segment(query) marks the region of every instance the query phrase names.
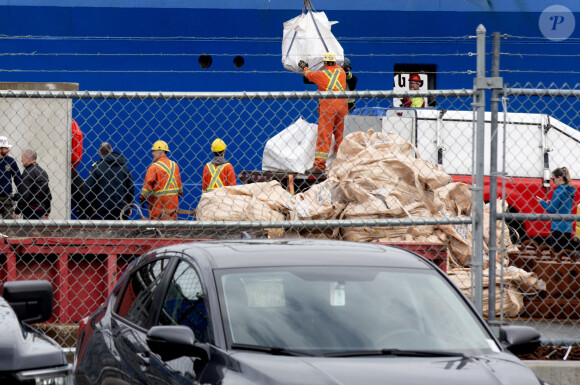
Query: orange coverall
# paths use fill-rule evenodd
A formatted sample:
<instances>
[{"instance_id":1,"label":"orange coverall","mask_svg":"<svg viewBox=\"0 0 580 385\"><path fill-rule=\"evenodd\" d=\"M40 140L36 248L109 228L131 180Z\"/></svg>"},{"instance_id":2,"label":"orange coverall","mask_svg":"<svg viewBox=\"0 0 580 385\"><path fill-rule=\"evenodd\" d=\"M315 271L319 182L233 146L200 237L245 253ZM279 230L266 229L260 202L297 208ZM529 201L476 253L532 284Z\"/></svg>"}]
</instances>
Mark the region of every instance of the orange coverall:
<instances>
[{"instance_id":1,"label":"orange coverall","mask_svg":"<svg viewBox=\"0 0 580 385\"><path fill-rule=\"evenodd\" d=\"M230 163L226 163L218 166L214 165L211 161L205 165L203 172L202 183L202 193L214 190L224 186L237 186L235 172L233 167Z\"/></svg>"},{"instance_id":2,"label":"orange coverall","mask_svg":"<svg viewBox=\"0 0 580 385\"><path fill-rule=\"evenodd\" d=\"M158 219L165 220L177 220L177 212L179 204L179 198L183 193L183 189L178 165L166 156L162 156L148 168L141 193L141 197L146 198L149 204L149 219L154 220Z\"/></svg>"},{"instance_id":3,"label":"orange coverall","mask_svg":"<svg viewBox=\"0 0 580 385\"><path fill-rule=\"evenodd\" d=\"M335 144L334 151L336 152L343 139L344 123L344 118L348 111L347 99L320 99L319 106L318 136L317 138L314 163L313 167L321 170L325 170L333 134L335 139ZM311 71L307 68L304 69L304 76L317 85L319 91L344 91L346 88L346 74L342 68L336 65L326 66L323 70L315 72Z\"/></svg>"}]
</instances>

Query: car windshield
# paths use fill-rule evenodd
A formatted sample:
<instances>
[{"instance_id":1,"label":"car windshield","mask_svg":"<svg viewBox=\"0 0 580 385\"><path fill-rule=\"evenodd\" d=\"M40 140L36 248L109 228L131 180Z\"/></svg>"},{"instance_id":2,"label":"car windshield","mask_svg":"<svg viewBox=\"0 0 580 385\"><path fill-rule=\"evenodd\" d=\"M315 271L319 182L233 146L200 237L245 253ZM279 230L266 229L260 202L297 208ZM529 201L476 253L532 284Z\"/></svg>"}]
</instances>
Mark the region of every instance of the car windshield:
<instances>
[{"instance_id":1,"label":"car windshield","mask_svg":"<svg viewBox=\"0 0 580 385\"><path fill-rule=\"evenodd\" d=\"M232 349L279 352L290 351L308 354L341 356L371 354L388 354L404 352L431 352L435 355L444 352L456 352L460 354L479 354L500 350L472 311L454 289L435 271L376 267L312 267L261 268L216 271L224 325Z\"/></svg>"}]
</instances>

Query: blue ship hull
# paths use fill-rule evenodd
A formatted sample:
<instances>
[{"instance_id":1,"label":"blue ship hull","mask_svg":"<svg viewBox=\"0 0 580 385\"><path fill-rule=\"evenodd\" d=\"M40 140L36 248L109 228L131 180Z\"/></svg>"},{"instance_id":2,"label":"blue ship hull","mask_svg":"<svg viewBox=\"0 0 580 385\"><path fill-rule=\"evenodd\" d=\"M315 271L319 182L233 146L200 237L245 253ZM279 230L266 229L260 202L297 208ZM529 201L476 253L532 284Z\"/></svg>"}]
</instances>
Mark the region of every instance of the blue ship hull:
<instances>
[{"instance_id":1,"label":"blue ship hull","mask_svg":"<svg viewBox=\"0 0 580 385\"><path fill-rule=\"evenodd\" d=\"M158 0L141 1L21 0L16 7L14 1L0 1L0 33L3 37L1 51L4 55L0 67L4 81L77 82L81 90L178 91L276 91L305 89L300 77L283 69L281 62L282 23L300 14L303 4L300 0L244 1L215 0L210 2L178 0L169 2ZM360 73L358 90L392 89L392 75L395 64L431 64L437 68L436 87L440 89L471 88L476 65L474 36L478 25L483 23L489 34L495 31L518 37L531 37L535 40L514 38L503 40L502 51L512 54L501 58L502 75L508 83L570 83L570 75L558 71L570 71L580 67L580 57L574 56L561 60L548 55L577 53L579 32L575 31L567 40L556 42L543 38L538 21L543 9L552 3L545 1L481 1L336 1L320 0L313 3L318 11L325 11L330 21L340 21L331 28L353 64L353 71ZM207 70L200 67L198 60L203 53L212 57L212 64ZM570 1L558 2L574 12L580 11L580 3ZM244 66L234 66L234 57L244 58Z\"/></svg>"}]
</instances>

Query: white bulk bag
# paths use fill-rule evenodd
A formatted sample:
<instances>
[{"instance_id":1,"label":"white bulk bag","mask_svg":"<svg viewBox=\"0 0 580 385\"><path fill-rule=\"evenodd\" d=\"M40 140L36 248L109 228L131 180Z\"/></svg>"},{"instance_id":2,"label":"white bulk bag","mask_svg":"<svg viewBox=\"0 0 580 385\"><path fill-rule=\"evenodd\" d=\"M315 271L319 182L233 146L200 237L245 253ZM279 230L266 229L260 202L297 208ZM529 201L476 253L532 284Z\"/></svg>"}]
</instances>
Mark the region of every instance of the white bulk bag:
<instances>
[{"instance_id":1,"label":"white bulk bag","mask_svg":"<svg viewBox=\"0 0 580 385\"><path fill-rule=\"evenodd\" d=\"M279 171L287 171L301 173L313 166L316 143L318 132L318 125L315 123L310 123L300 117L298 120L276 135L267 141L263 153L262 170ZM333 136L327 167L330 166L335 157L333 150L335 141Z\"/></svg>"},{"instance_id":2,"label":"white bulk bag","mask_svg":"<svg viewBox=\"0 0 580 385\"><path fill-rule=\"evenodd\" d=\"M282 62L285 69L298 73L302 73L302 69L298 65L299 60L303 60L309 64L309 70L316 71L323 69L323 64L322 60L325 53L329 51L335 53L338 66L342 66L344 59L344 53L343 49L331 32L331 26L337 23L337 21L330 22L324 12L314 12L310 10L284 23L282 47Z\"/></svg>"}]
</instances>

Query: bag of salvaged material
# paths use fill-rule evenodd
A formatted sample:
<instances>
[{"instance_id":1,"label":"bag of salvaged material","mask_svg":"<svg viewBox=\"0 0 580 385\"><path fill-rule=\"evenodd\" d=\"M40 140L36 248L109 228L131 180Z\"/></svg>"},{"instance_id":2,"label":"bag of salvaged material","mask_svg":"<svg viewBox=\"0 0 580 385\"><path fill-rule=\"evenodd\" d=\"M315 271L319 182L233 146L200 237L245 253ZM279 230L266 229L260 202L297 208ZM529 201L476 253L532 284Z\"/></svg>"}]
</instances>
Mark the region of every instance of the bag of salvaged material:
<instances>
[{"instance_id":1,"label":"bag of salvaged material","mask_svg":"<svg viewBox=\"0 0 580 385\"><path fill-rule=\"evenodd\" d=\"M509 283L504 286L503 295L501 295L500 288L496 286L495 293L495 314L500 315L502 312L504 316L510 317L514 317L520 314L524 309L523 294L516 289L515 285ZM485 318L488 316L489 306L489 292L486 288L483 293L483 314ZM500 307L503 301L503 309ZM502 302L499 302L501 298Z\"/></svg>"},{"instance_id":2,"label":"bag of salvaged material","mask_svg":"<svg viewBox=\"0 0 580 385\"><path fill-rule=\"evenodd\" d=\"M415 202L404 206L397 197L383 190L378 190L366 195L366 199L357 202L353 202L348 205L342 213L341 218L348 219L377 219L400 218L428 218L432 216L426 205L422 202ZM399 239L408 234L415 238L425 239L433 234L433 226L377 226L349 227L341 228L342 239L356 241L375 241L381 240Z\"/></svg>"},{"instance_id":3,"label":"bag of salvaged material","mask_svg":"<svg viewBox=\"0 0 580 385\"><path fill-rule=\"evenodd\" d=\"M276 181L224 187L202 194L196 210L197 221L282 221L286 219L284 212L288 212L288 203L293 197ZM282 228L267 229L269 237L282 237L285 232Z\"/></svg>"},{"instance_id":4,"label":"bag of salvaged material","mask_svg":"<svg viewBox=\"0 0 580 385\"><path fill-rule=\"evenodd\" d=\"M267 141L263 153L262 170L279 171L277 170L302 173L307 169L312 168L318 132L317 124L308 122L301 117L298 120L276 135ZM333 153L328 160L327 165L331 165L334 158ZM331 148L335 146L333 137Z\"/></svg>"},{"instance_id":5,"label":"bag of salvaged material","mask_svg":"<svg viewBox=\"0 0 580 385\"><path fill-rule=\"evenodd\" d=\"M328 220L336 219L343 210L346 204L342 201L342 197L340 191L337 187L338 181L334 179L330 178L320 183L313 185L311 188L304 192L296 194L288 204L291 210L289 216L291 220L315 220L319 219ZM339 234L339 230L336 226L332 228L293 228L286 231L286 237L293 237L318 238L327 239L337 239Z\"/></svg>"},{"instance_id":6,"label":"bag of salvaged material","mask_svg":"<svg viewBox=\"0 0 580 385\"><path fill-rule=\"evenodd\" d=\"M420 159L413 159L410 163L416 171L419 181L423 184L425 189L432 191L453 182L451 176L444 171L441 165L432 163L432 162Z\"/></svg>"},{"instance_id":7,"label":"bag of salvaged material","mask_svg":"<svg viewBox=\"0 0 580 385\"><path fill-rule=\"evenodd\" d=\"M407 204L415 202L420 202L425 200L425 191L418 179L418 175L407 158L399 154L384 154L374 149L368 149L351 160L347 168L344 163L339 168L341 172L333 173L329 171L329 175L335 177L340 180L346 180L358 185L368 192L381 189L388 190L391 194L397 194L402 204Z\"/></svg>"},{"instance_id":8,"label":"bag of salvaged material","mask_svg":"<svg viewBox=\"0 0 580 385\"><path fill-rule=\"evenodd\" d=\"M543 280L539 279L537 275L532 272L528 272L522 269L515 266L509 266L503 269L504 277L508 277L522 292L529 294L533 294L541 292L546 290L546 284ZM497 268L496 278L499 282L501 272L499 268Z\"/></svg>"},{"instance_id":9,"label":"bag of salvaged material","mask_svg":"<svg viewBox=\"0 0 580 385\"><path fill-rule=\"evenodd\" d=\"M513 252L518 250L516 246L514 246L511 240L509 229L506 225L502 227L502 220L496 220L496 244L499 251L502 247L506 249L505 255L510 252ZM483 231L484 245L489 251L490 219L490 204L488 203L484 205L483 226ZM501 257L502 253L496 252L496 261L499 263L503 263L504 267L508 265L508 261L507 257L502 262ZM502 200L497 198L496 211L500 214L502 211ZM507 211L507 201L503 210L503 211Z\"/></svg>"},{"instance_id":10,"label":"bag of salvaged material","mask_svg":"<svg viewBox=\"0 0 580 385\"><path fill-rule=\"evenodd\" d=\"M368 192L384 188L394 194L399 194L402 204L425 201L425 191L424 186L419 180L418 170L412 165L417 153L415 148L410 143L394 133L384 134L370 130L366 133L358 132L351 133L344 139L339 149L334 162L329 168L328 175L341 181L344 188L348 189L349 185L357 185ZM351 195L350 191L344 190L344 195Z\"/></svg>"},{"instance_id":11,"label":"bag of salvaged material","mask_svg":"<svg viewBox=\"0 0 580 385\"><path fill-rule=\"evenodd\" d=\"M435 203L442 205L447 209L445 210L452 212L456 216L470 216L471 212L472 194L469 185L460 182L450 183L434 190L434 197Z\"/></svg>"},{"instance_id":12,"label":"bag of salvaged material","mask_svg":"<svg viewBox=\"0 0 580 385\"><path fill-rule=\"evenodd\" d=\"M337 21L330 22L324 12L315 12L308 1L302 14L290 20L286 21L283 25L282 58L282 62L285 69L298 73L302 73L302 69L298 65L299 61L302 60L308 63L308 68L313 71L317 71L323 68L323 57L326 52L335 52L337 64L341 67L344 61L344 53L343 48L331 32L331 26L337 23Z\"/></svg>"},{"instance_id":13,"label":"bag of salvaged material","mask_svg":"<svg viewBox=\"0 0 580 385\"><path fill-rule=\"evenodd\" d=\"M337 187L338 183L337 179L330 178L322 182L314 185L306 191L294 195L288 205L291 209L290 214L290 220L331 219L336 219L346 205L343 201L339 191Z\"/></svg>"},{"instance_id":14,"label":"bag of salvaged material","mask_svg":"<svg viewBox=\"0 0 580 385\"><path fill-rule=\"evenodd\" d=\"M386 154L391 154L395 153L404 155L411 158L418 158L418 150L411 143L395 133L391 132L385 134L381 132L376 132L371 129L366 132L357 131L350 134L345 137L336 156L337 165L348 164L351 159L358 157L360 153L366 151L370 148L377 150L377 160L381 159ZM336 168L333 172L340 173L346 173Z\"/></svg>"},{"instance_id":15,"label":"bag of salvaged material","mask_svg":"<svg viewBox=\"0 0 580 385\"><path fill-rule=\"evenodd\" d=\"M495 285L495 313L511 317L517 316L524 309L523 304L523 296L514 283L509 278L503 282L505 284L502 296L498 284ZM470 299L472 292L471 275L471 269L453 269L447 272L449 277L462 291ZM484 271L483 282L483 314L485 318L489 313L489 271ZM503 304L503 308L499 307Z\"/></svg>"},{"instance_id":16,"label":"bag of salvaged material","mask_svg":"<svg viewBox=\"0 0 580 385\"><path fill-rule=\"evenodd\" d=\"M434 234L439 237L440 241L446 244L452 265L463 266L467 265L470 261L470 258L472 254L471 245L471 241L470 226L466 225L434 225L435 229Z\"/></svg>"},{"instance_id":17,"label":"bag of salvaged material","mask_svg":"<svg viewBox=\"0 0 580 385\"><path fill-rule=\"evenodd\" d=\"M340 219L381 219L406 217L407 215L404 208L397 198L391 196L381 197L372 195L367 193L366 199L356 202L350 203L345 209L341 215ZM347 227L341 228L341 236L343 240L362 242L374 241L383 238L397 238L401 237L407 233L407 227L403 226L365 226L363 227Z\"/></svg>"}]
</instances>

